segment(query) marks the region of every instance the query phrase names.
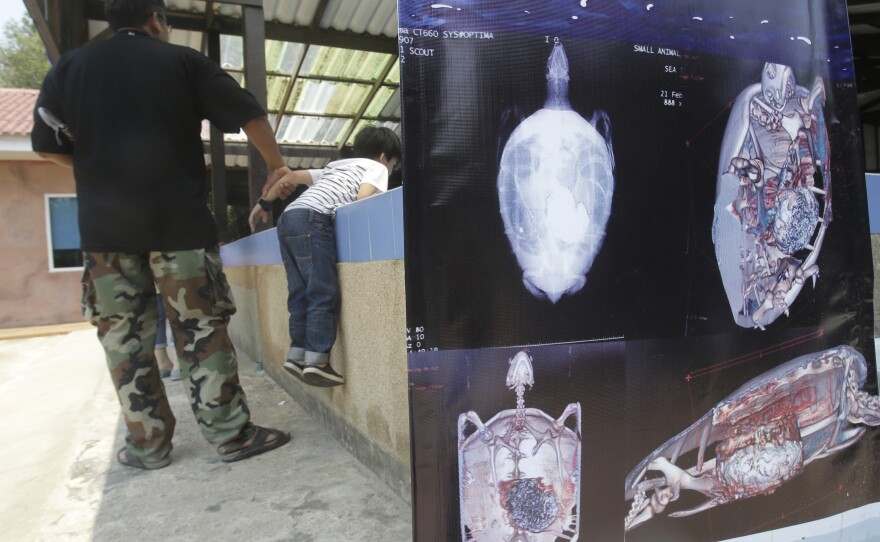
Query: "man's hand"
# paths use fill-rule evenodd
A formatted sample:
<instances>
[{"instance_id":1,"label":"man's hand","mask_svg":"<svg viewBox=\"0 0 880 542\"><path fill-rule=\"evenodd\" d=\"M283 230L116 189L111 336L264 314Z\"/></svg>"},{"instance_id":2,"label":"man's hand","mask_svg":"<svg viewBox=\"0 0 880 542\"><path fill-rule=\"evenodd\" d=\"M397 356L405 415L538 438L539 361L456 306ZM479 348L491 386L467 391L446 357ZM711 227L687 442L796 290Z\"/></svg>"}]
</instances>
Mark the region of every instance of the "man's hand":
<instances>
[{"instance_id":1,"label":"man's hand","mask_svg":"<svg viewBox=\"0 0 880 542\"><path fill-rule=\"evenodd\" d=\"M261 195L265 197L272 186L283 176L290 173L290 169L285 164L276 140L273 128L265 114L254 118L244 124L242 128L251 144L256 148L271 170L263 187Z\"/></svg>"},{"instance_id":2,"label":"man's hand","mask_svg":"<svg viewBox=\"0 0 880 542\"><path fill-rule=\"evenodd\" d=\"M283 179L276 184L271 192L274 192L274 196L278 199L286 200L288 198L296 191L297 185L288 182Z\"/></svg>"},{"instance_id":3,"label":"man's hand","mask_svg":"<svg viewBox=\"0 0 880 542\"><path fill-rule=\"evenodd\" d=\"M268 223L268 214L259 204L255 205L250 214L248 220L252 234L256 231L257 224L261 223Z\"/></svg>"},{"instance_id":4,"label":"man's hand","mask_svg":"<svg viewBox=\"0 0 880 542\"><path fill-rule=\"evenodd\" d=\"M266 198L271 187L280 179L292 171L285 165L270 172L264 185L261 192L262 197ZM288 197L293 190L288 190L284 197Z\"/></svg>"}]
</instances>

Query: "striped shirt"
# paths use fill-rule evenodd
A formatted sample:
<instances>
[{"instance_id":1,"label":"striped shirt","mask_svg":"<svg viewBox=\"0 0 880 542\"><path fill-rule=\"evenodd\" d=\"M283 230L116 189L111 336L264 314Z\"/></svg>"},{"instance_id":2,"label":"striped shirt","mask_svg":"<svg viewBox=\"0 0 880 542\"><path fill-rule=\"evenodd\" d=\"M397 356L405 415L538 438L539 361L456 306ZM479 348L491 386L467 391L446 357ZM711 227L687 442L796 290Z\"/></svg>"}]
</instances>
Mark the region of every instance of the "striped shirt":
<instances>
[{"instance_id":1,"label":"striped shirt","mask_svg":"<svg viewBox=\"0 0 880 542\"><path fill-rule=\"evenodd\" d=\"M384 165L376 161L364 158L355 158L331 162L324 169L308 170L312 178L312 186L285 208L285 212L295 208L308 208L324 214L335 215L336 209L346 204L356 201L361 184L366 183L374 185L379 193L387 190L388 180L388 171Z\"/></svg>"}]
</instances>

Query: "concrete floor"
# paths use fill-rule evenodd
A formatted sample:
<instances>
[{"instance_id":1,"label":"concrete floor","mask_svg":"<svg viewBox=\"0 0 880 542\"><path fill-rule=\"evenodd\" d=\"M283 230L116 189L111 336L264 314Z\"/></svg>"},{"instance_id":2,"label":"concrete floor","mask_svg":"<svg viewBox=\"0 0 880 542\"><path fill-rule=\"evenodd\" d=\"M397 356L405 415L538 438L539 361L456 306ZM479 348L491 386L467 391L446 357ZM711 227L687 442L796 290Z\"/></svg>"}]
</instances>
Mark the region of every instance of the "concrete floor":
<instances>
[{"instance_id":1,"label":"concrete floor","mask_svg":"<svg viewBox=\"0 0 880 542\"><path fill-rule=\"evenodd\" d=\"M202 541L406 541L411 539L411 508L352 457L268 377L243 366L241 375L255 422L292 432L292 442L277 450L236 464L224 464L199 434L180 382L164 381L178 421L171 466L151 473L120 466L114 459L115 452L123 445L124 431L117 402L94 331L90 329L50 336L0 340L0 432L5 438L0 450L0 523L5 541Z\"/></svg>"}]
</instances>

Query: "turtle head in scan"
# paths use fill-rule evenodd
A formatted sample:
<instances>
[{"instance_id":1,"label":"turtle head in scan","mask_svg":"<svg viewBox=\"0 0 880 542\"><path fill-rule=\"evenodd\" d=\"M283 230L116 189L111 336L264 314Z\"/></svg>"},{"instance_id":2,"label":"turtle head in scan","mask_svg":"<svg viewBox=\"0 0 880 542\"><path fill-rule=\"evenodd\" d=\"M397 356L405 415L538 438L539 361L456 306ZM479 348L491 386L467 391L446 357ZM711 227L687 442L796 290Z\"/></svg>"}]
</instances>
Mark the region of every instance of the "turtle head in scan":
<instances>
[{"instance_id":1,"label":"turtle head in scan","mask_svg":"<svg viewBox=\"0 0 880 542\"><path fill-rule=\"evenodd\" d=\"M795 82L792 69L788 66L780 64L766 63L762 72L761 89L764 101L778 111L783 108L788 100L789 100L795 95Z\"/></svg>"},{"instance_id":2,"label":"turtle head in scan","mask_svg":"<svg viewBox=\"0 0 880 542\"><path fill-rule=\"evenodd\" d=\"M544 107L546 109L570 109L570 105L568 100L569 66L568 60L561 43L555 43L548 60L546 76L547 82L547 95Z\"/></svg>"},{"instance_id":3,"label":"turtle head in scan","mask_svg":"<svg viewBox=\"0 0 880 542\"><path fill-rule=\"evenodd\" d=\"M506 384L509 389L514 389L518 387L527 385L530 387L534 385L534 373L532 363L532 358L525 351L521 351L514 356L509 362L510 366L506 378Z\"/></svg>"}]
</instances>

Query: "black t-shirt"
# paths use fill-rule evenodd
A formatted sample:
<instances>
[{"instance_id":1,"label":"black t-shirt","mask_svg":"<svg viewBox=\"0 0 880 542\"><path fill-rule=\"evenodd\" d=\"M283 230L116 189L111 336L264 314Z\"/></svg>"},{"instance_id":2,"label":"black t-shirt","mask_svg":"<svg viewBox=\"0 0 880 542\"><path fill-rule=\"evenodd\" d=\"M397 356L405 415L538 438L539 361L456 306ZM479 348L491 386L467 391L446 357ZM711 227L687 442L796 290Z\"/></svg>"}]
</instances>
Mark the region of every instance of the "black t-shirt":
<instances>
[{"instance_id":1,"label":"black t-shirt","mask_svg":"<svg viewBox=\"0 0 880 542\"><path fill-rule=\"evenodd\" d=\"M206 170L201 136L201 121L206 118L224 132L236 132L247 122L266 113L254 97L211 60L193 49L168 44L137 30L122 30L110 39L72 51L61 58L46 76L36 107L44 107L68 125L76 141L72 144L65 139L59 146L54 132L35 111L32 143L34 151L73 155L77 192L82 250L97 252L135 252L184 250L214 247L217 242L216 226L207 205Z\"/></svg>"}]
</instances>

